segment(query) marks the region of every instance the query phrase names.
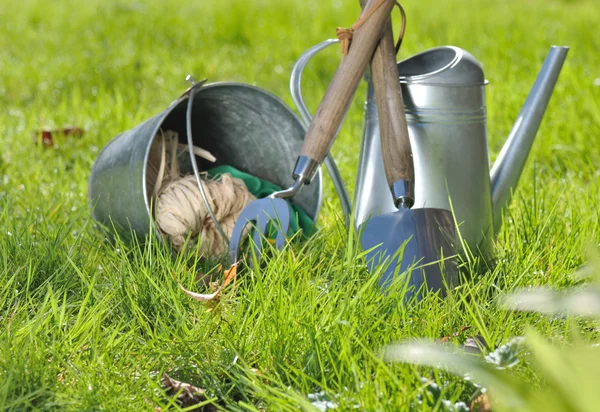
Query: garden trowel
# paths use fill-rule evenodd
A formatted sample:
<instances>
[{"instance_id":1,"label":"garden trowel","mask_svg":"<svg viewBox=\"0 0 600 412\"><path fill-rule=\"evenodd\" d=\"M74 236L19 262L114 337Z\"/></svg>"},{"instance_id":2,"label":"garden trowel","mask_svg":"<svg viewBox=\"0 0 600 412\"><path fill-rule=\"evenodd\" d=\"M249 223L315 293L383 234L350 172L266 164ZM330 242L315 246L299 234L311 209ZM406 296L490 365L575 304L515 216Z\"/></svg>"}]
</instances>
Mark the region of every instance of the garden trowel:
<instances>
[{"instance_id":1,"label":"garden trowel","mask_svg":"<svg viewBox=\"0 0 600 412\"><path fill-rule=\"evenodd\" d=\"M379 283L382 288L387 288L395 276L409 276L408 282L409 290L405 301L419 292L425 282L431 291L442 289L444 284L454 284L456 276L456 265L453 246L455 231L453 216L449 210L432 208L410 209L414 202L413 191L414 170L396 59L396 52L393 41L391 21L389 19L383 26L384 33L372 59L371 70L379 116L383 162L387 180L398 211L378 216L372 217L360 226L362 249L368 251L366 255L369 271L373 273L378 265L383 265L383 273Z\"/></svg>"}]
</instances>

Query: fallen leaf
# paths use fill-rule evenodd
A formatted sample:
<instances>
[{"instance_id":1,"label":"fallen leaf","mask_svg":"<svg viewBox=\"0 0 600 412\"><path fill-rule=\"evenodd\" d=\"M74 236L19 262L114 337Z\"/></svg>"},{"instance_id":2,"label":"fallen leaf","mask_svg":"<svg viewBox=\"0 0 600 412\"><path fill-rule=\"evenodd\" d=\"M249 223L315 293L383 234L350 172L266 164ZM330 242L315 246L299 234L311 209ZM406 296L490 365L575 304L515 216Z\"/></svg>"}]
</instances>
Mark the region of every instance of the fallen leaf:
<instances>
[{"instance_id":1,"label":"fallen leaf","mask_svg":"<svg viewBox=\"0 0 600 412\"><path fill-rule=\"evenodd\" d=\"M190 291L184 288L182 284L176 278L179 288L187 295L195 300L203 302L208 302L213 300L219 296L222 290L232 282L235 286L236 279L237 267L237 263L234 263L229 269L224 272L224 278L222 284L218 286L214 293L206 294L202 294Z\"/></svg>"},{"instance_id":2,"label":"fallen leaf","mask_svg":"<svg viewBox=\"0 0 600 412\"><path fill-rule=\"evenodd\" d=\"M441 343L446 342L452 338L455 337L457 337L462 333L467 330L471 328L471 326L462 325L459 331L458 331L450 335L442 337L440 340Z\"/></svg>"},{"instance_id":3,"label":"fallen leaf","mask_svg":"<svg viewBox=\"0 0 600 412\"><path fill-rule=\"evenodd\" d=\"M227 286L232 280L233 282L234 286L236 281L237 267L238 263L236 261L224 274L224 280L223 287Z\"/></svg>"},{"instance_id":4,"label":"fallen leaf","mask_svg":"<svg viewBox=\"0 0 600 412\"><path fill-rule=\"evenodd\" d=\"M49 147L53 147L54 145L53 136L58 135L68 136L79 137L83 136L84 132L83 128L71 127L66 127L66 128L51 130L40 130L36 131L33 135L33 140L34 144L39 144L41 140L41 142L44 146Z\"/></svg>"},{"instance_id":5,"label":"fallen leaf","mask_svg":"<svg viewBox=\"0 0 600 412\"><path fill-rule=\"evenodd\" d=\"M483 393L473 400L473 401L470 405L469 410L472 412L492 412L492 408L488 398L487 393Z\"/></svg>"},{"instance_id":6,"label":"fallen leaf","mask_svg":"<svg viewBox=\"0 0 600 412\"><path fill-rule=\"evenodd\" d=\"M181 402L184 408L188 408L207 401L208 399L204 390L193 385L172 379L165 373L163 373L162 380L163 388L166 389L168 394L172 396L177 395L177 399ZM202 406L202 410L212 411L217 409L211 404Z\"/></svg>"}]
</instances>

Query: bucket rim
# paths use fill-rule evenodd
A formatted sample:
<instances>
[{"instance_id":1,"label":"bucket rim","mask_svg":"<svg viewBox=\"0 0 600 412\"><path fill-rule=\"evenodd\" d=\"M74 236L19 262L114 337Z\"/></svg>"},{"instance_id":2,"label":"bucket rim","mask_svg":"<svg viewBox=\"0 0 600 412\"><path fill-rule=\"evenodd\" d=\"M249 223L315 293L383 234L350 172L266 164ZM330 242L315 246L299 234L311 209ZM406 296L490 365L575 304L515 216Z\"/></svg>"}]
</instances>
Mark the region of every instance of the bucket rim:
<instances>
[{"instance_id":1,"label":"bucket rim","mask_svg":"<svg viewBox=\"0 0 600 412\"><path fill-rule=\"evenodd\" d=\"M280 105L298 124L305 134L307 129L296 113L280 98L276 95L266 90L256 86L245 83L233 81L217 81L219 82L208 83L201 86L194 94L195 99L199 97L204 89L215 89L225 87L232 87L248 89L263 95ZM319 188L317 191L316 205L314 210L314 214L309 215L314 222L317 221L322 207L323 189L323 180L321 167L320 166L313 180L313 184L318 183ZM148 144L144 155L143 176L143 191L145 207L154 229L154 220L152 216L150 201L148 195L147 186L145 181L151 144ZM175 100L163 111L161 116L156 116L157 125L153 130L152 138L155 136L164 121L181 102L187 100L189 96L185 94ZM293 170L289 170L291 175Z\"/></svg>"}]
</instances>

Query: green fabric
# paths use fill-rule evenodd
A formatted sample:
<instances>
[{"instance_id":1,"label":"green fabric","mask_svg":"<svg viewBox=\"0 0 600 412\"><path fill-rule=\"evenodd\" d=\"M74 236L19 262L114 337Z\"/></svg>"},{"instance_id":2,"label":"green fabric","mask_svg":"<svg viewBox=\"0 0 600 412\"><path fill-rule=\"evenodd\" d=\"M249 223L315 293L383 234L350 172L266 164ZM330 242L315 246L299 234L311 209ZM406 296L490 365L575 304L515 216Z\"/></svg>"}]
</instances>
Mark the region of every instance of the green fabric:
<instances>
[{"instance_id":1,"label":"green fabric","mask_svg":"<svg viewBox=\"0 0 600 412\"><path fill-rule=\"evenodd\" d=\"M264 198L282 189L276 185L270 182L241 171L231 166L224 165L207 170L208 176L215 178L225 173L229 174L233 177L243 180L249 191L258 199ZM289 202L288 203L294 213L291 213L291 224L288 234L291 235L297 232L301 229L303 237L308 237L317 229L313 221L307 213L299 207Z\"/></svg>"}]
</instances>

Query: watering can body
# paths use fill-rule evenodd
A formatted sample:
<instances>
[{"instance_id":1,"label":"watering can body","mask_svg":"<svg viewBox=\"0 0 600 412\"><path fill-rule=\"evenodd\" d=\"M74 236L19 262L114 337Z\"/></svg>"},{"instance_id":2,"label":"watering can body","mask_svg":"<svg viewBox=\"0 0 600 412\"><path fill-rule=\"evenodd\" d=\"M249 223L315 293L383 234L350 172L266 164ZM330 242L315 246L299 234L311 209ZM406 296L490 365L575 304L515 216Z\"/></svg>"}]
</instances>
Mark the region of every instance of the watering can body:
<instances>
[{"instance_id":1,"label":"watering can body","mask_svg":"<svg viewBox=\"0 0 600 412\"><path fill-rule=\"evenodd\" d=\"M467 246L471 251L487 259L493 257L493 242L502 220L502 211L516 186L566 55L568 47L553 47L544 64L503 149L490 174L486 117L485 78L481 65L471 54L457 47L445 46L431 49L402 61L398 65L415 168L415 208L438 208L451 210L455 218L461 246ZM396 211L386 180L382 162L377 109L370 81L365 109L365 121L355 189L354 214L356 227L373 216Z\"/></svg>"}]
</instances>

